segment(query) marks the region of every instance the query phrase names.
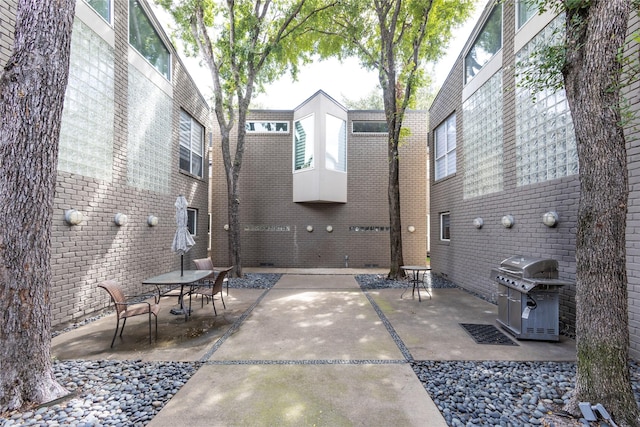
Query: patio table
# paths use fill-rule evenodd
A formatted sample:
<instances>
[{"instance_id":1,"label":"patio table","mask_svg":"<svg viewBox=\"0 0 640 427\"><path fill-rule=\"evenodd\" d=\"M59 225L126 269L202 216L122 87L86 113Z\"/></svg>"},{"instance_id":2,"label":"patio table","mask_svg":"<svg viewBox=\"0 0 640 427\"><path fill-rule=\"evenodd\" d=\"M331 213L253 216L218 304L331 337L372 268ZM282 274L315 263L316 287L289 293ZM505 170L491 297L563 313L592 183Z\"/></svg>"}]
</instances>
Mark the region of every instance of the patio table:
<instances>
[{"instance_id":1,"label":"patio table","mask_svg":"<svg viewBox=\"0 0 640 427\"><path fill-rule=\"evenodd\" d=\"M188 286L190 288L193 284L201 281L214 273L214 270L185 270L183 271L177 270L146 279L141 283L147 285L155 285L158 292L158 301L163 294L161 290L161 286L170 286L172 290L179 285L180 286L179 301L180 306L185 316L185 321L188 320L189 314L190 316L189 310L185 309L184 305L185 287Z\"/></svg>"},{"instance_id":2,"label":"patio table","mask_svg":"<svg viewBox=\"0 0 640 427\"><path fill-rule=\"evenodd\" d=\"M424 282L424 275L426 272L431 270L431 266L401 266L400 268L410 274L409 280L409 284L401 294L401 298L409 287L413 285L412 292L412 296L413 298L416 288L418 289L419 302L421 302L420 285L422 286L429 296L429 299L431 299L431 293L427 288ZM419 277L422 272L422 278Z\"/></svg>"}]
</instances>

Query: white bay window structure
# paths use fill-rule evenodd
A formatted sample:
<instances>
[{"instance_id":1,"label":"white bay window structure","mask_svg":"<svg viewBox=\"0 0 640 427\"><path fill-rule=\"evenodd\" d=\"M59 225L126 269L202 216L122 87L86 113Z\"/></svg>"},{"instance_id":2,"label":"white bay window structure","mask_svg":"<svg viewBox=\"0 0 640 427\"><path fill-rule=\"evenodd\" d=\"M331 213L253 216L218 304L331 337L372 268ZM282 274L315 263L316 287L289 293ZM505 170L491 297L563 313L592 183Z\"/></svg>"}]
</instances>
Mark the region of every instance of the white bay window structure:
<instances>
[{"instance_id":1,"label":"white bay window structure","mask_svg":"<svg viewBox=\"0 0 640 427\"><path fill-rule=\"evenodd\" d=\"M293 138L293 202L342 203L347 203L347 110L322 91L319 91L294 111Z\"/></svg>"}]
</instances>

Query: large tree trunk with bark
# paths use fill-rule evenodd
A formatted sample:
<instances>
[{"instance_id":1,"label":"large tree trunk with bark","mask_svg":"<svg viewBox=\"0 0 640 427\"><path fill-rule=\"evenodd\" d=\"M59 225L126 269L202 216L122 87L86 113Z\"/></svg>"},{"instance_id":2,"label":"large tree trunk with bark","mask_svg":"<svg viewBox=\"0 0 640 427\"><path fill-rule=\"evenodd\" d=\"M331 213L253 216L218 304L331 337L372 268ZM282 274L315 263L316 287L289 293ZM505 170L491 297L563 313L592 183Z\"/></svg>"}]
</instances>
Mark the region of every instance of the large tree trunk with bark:
<instances>
[{"instance_id":1,"label":"large tree trunk with bark","mask_svg":"<svg viewBox=\"0 0 640 427\"><path fill-rule=\"evenodd\" d=\"M627 211L628 185L625 139L621 123L620 94L621 64L617 55L625 40L630 4L629 0L585 1L567 4L567 60L563 71L567 95L575 127L580 168L581 195L578 214L576 257L576 294L577 372L575 394L566 409L576 412L578 402L583 401L603 404L620 425L638 425L638 410L631 387L628 362L628 348L629 344L625 228Z\"/></svg>"},{"instance_id":2,"label":"large tree trunk with bark","mask_svg":"<svg viewBox=\"0 0 640 427\"><path fill-rule=\"evenodd\" d=\"M50 354L51 336L50 289L51 285L50 240L61 116L68 77L70 44L75 5L75 0L43 1L20 0L18 4L13 52L3 71L0 81L0 245L0 363L0 412L19 408L29 404L45 402L63 396L67 392L57 383L53 374Z\"/></svg>"}]
</instances>

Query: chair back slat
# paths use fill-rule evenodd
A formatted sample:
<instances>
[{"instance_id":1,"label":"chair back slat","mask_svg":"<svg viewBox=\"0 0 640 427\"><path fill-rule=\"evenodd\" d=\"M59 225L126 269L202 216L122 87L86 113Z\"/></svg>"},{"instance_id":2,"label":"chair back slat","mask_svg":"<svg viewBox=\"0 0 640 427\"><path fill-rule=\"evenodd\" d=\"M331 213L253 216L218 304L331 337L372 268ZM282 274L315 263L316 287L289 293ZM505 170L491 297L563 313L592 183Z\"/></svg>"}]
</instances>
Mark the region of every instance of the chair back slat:
<instances>
[{"instance_id":1,"label":"chair back slat","mask_svg":"<svg viewBox=\"0 0 640 427\"><path fill-rule=\"evenodd\" d=\"M194 264L196 265L196 269L201 270L214 270L213 262L212 262L211 258L202 258L204 259L199 259L193 260Z\"/></svg>"},{"instance_id":2,"label":"chair back slat","mask_svg":"<svg viewBox=\"0 0 640 427\"><path fill-rule=\"evenodd\" d=\"M97 286L106 290L109 294L115 306L118 315L127 308L125 304L126 299L124 294L120 286L113 280L106 280Z\"/></svg>"},{"instance_id":3,"label":"chair back slat","mask_svg":"<svg viewBox=\"0 0 640 427\"><path fill-rule=\"evenodd\" d=\"M227 274L232 268L233 267L229 267L220 271L219 272L215 279L215 281L212 287L212 295L214 295L220 292L221 294L222 290L223 284L225 278Z\"/></svg>"}]
</instances>

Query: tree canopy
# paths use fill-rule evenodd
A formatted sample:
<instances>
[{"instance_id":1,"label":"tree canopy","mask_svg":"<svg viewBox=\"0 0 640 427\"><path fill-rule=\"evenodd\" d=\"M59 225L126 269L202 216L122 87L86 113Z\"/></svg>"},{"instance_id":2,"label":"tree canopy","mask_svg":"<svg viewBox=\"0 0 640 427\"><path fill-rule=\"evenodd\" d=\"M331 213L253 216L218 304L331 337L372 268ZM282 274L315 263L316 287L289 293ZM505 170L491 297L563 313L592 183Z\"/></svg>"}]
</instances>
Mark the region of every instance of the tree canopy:
<instances>
[{"instance_id":1,"label":"tree canopy","mask_svg":"<svg viewBox=\"0 0 640 427\"><path fill-rule=\"evenodd\" d=\"M389 132L388 146L389 168L388 192L390 227L390 278L397 278L403 274L399 267L403 264L399 179L400 162L398 148L401 141L403 120L406 109L416 105L415 98L420 88L425 87L428 81L424 72L424 64L434 62L443 55L454 29L469 17L475 2L471 0L355 0L342 2L332 11L332 18L328 25L319 31L324 35L317 40L320 53L324 55L357 56L363 67L377 71L382 92L383 104Z\"/></svg>"}]
</instances>

